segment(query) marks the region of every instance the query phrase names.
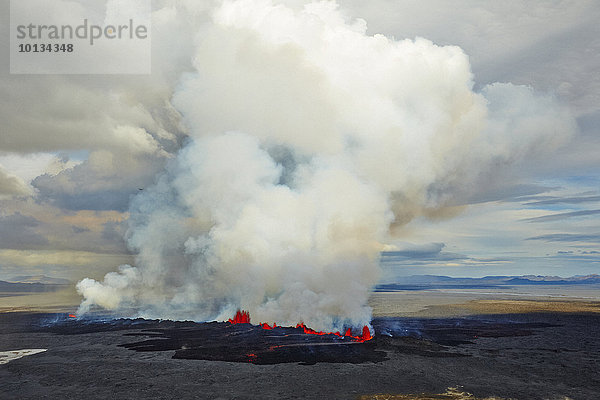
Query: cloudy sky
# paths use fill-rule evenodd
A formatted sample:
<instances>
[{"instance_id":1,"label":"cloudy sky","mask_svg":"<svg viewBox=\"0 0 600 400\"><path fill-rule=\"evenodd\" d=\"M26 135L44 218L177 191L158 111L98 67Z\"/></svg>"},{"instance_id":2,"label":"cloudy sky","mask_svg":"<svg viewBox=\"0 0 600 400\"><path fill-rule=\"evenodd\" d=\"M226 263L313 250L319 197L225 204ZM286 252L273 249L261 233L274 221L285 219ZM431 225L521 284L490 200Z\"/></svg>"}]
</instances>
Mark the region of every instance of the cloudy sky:
<instances>
[{"instance_id":1,"label":"cloudy sky","mask_svg":"<svg viewBox=\"0 0 600 400\"><path fill-rule=\"evenodd\" d=\"M524 2L448 1L338 0L339 8L349 21L365 20L368 35L382 34L395 40L425 38L440 46L459 46L469 58L476 93L497 82L528 86L540 97L557 104L576 122L574 131L549 146L550 137L541 135L517 162L488 171L486 177L469 182L468 190L455 182L453 201L440 212L416 212L392 229L393 233L386 241L383 261L387 275L435 274L466 276L539 274L567 276L600 272L600 30L600 5L595 1L530 1ZM3 57L0 78L0 280L19 275L40 274L77 280L86 277L99 278L121 264L134 262L124 240L130 199L152 183L189 137L189 123L203 125L186 114L174 97L194 67L195 41L200 28L210 20L211 1L189 8L185 2L155 1L152 9L152 75L10 75L8 57ZM7 55L9 42L9 1L1 1L2 52ZM514 104L516 114L529 105L525 102ZM293 1L289 5L298 9L303 2Z\"/></svg>"}]
</instances>

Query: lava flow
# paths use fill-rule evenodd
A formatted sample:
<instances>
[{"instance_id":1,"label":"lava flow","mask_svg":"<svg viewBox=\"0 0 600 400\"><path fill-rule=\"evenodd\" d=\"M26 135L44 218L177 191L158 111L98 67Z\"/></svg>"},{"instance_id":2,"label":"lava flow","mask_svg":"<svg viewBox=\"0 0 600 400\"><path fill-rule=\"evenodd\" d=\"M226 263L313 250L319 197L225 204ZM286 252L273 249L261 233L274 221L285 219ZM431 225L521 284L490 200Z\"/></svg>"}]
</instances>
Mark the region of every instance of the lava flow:
<instances>
[{"instance_id":1,"label":"lava flow","mask_svg":"<svg viewBox=\"0 0 600 400\"><path fill-rule=\"evenodd\" d=\"M350 338L358 342L364 342L373 338L368 327L364 326L362 330L362 334L358 336L352 335L351 328L347 329L344 335L339 332L330 332L316 331L306 326L302 322L296 325L296 328L301 328L305 334L320 335L332 335ZM250 324L250 317L249 312L238 310L233 319L229 318L228 322L232 324L246 323ZM269 330L273 329L278 326L274 323L272 326L266 323L260 323L259 326L264 329Z\"/></svg>"},{"instance_id":2,"label":"lava flow","mask_svg":"<svg viewBox=\"0 0 600 400\"><path fill-rule=\"evenodd\" d=\"M250 317L249 312L245 311L241 311L239 309L233 319L229 318L228 322L232 324L246 323L250 324Z\"/></svg>"}]
</instances>

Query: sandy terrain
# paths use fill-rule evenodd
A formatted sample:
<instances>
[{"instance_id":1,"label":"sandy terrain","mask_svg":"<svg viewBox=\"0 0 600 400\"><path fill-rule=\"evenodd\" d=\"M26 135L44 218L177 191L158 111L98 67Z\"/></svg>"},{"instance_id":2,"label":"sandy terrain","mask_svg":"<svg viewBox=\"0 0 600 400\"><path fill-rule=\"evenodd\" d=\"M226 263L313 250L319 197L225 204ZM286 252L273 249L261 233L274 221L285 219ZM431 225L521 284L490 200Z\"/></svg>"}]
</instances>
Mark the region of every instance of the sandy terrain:
<instances>
[{"instance_id":1,"label":"sandy terrain","mask_svg":"<svg viewBox=\"0 0 600 400\"><path fill-rule=\"evenodd\" d=\"M533 295L524 293L508 294L504 291L496 291L488 290L484 293L478 290L442 291L416 290L418 291L381 292L373 293L368 303L373 309L373 316L420 317L441 317L486 314L526 313L537 312L600 313L600 291L589 293L575 292L573 296L563 296L559 297L547 295L548 290ZM576 296L583 294L587 296Z\"/></svg>"}]
</instances>

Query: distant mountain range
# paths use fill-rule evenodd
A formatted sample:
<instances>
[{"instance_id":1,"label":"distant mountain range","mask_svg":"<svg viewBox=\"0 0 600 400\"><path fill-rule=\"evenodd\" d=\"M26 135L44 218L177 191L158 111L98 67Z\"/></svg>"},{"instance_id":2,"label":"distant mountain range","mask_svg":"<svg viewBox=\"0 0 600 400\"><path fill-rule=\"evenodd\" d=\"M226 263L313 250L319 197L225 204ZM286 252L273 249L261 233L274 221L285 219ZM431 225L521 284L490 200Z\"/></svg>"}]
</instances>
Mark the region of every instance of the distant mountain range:
<instances>
[{"instance_id":1,"label":"distant mountain range","mask_svg":"<svg viewBox=\"0 0 600 400\"><path fill-rule=\"evenodd\" d=\"M64 288L71 283L69 280L60 278L54 278L41 275L36 275L34 276L18 276L6 281L0 280L0 292L46 292L59 290Z\"/></svg>"},{"instance_id":2,"label":"distant mountain range","mask_svg":"<svg viewBox=\"0 0 600 400\"><path fill-rule=\"evenodd\" d=\"M444 276L428 275L417 275L399 278L396 283L381 284L376 287L376 291L413 290L436 288L493 288L503 286L532 285L579 285L600 284L600 275L594 274L583 276L576 276L565 278L554 276L538 276L534 275L516 276L488 276L481 278L456 278Z\"/></svg>"},{"instance_id":3,"label":"distant mountain range","mask_svg":"<svg viewBox=\"0 0 600 400\"><path fill-rule=\"evenodd\" d=\"M31 283L52 284L69 284L72 282L66 279L58 278L48 277L44 275L30 275L26 276L17 276L12 278L8 280L8 282L15 283Z\"/></svg>"}]
</instances>

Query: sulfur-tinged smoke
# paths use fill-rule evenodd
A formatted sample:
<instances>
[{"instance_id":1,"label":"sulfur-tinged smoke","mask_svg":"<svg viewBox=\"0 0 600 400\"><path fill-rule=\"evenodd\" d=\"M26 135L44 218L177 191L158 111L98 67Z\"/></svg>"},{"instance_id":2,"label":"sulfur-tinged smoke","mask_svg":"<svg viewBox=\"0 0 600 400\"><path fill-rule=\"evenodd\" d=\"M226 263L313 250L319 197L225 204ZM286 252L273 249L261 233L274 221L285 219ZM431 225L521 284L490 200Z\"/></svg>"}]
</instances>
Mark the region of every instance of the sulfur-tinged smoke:
<instances>
[{"instance_id":1,"label":"sulfur-tinged smoke","mask_svg":"<svg viewBox=\"0 0 600 400\"><path fill-rule=\"evenodd\" d=\"M366 305L370 290L378 280L378 255L392 231L420 215L444 215L447 208L463 204L492 180L495 171L556 149L574 129L571 117L549 97L536 97L530 88L495 83L476 94L467 56L456 46L439 47L424 39L398 41L380 35L368 36L364 20L348 21L332 2L310 3L300 10L259 1L225 1L213 11L211 23L197 27L193 73L182 76L173 101L190 130L190 140L155 183L132 200L127 241L136 255L136 267L124 265L100 282L86 278L76 286L84 298L79 311L85 312L95 305L133 315L173 319L226 320L238 309L248 310L254 321L293 325L301 321L315 330L336 330L370 323L370 310Z\"/></svg>"}]
</instances>

